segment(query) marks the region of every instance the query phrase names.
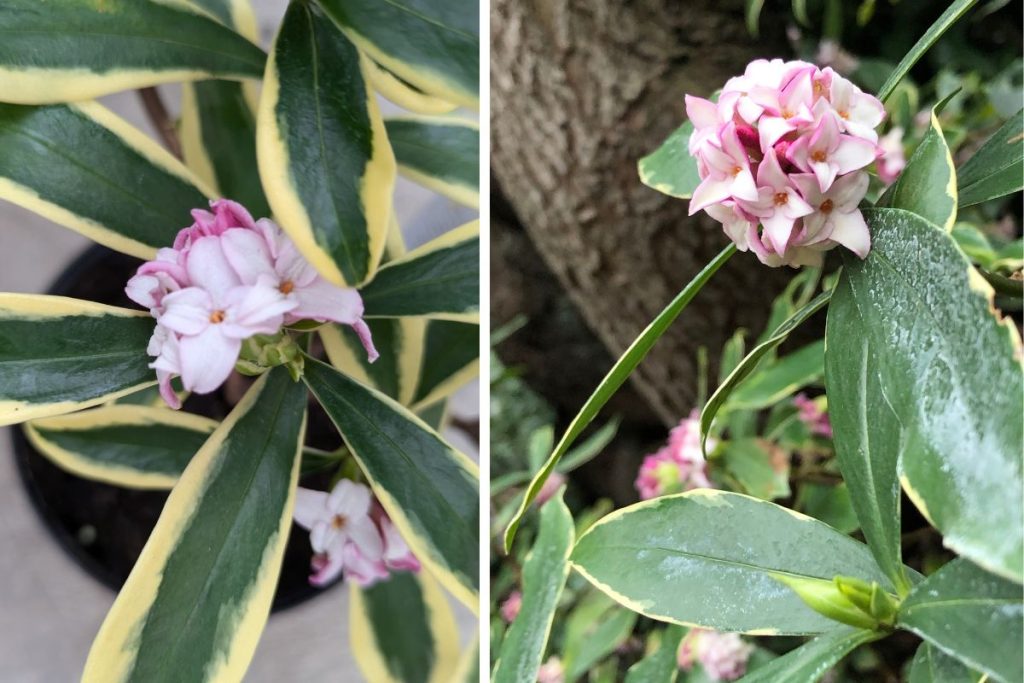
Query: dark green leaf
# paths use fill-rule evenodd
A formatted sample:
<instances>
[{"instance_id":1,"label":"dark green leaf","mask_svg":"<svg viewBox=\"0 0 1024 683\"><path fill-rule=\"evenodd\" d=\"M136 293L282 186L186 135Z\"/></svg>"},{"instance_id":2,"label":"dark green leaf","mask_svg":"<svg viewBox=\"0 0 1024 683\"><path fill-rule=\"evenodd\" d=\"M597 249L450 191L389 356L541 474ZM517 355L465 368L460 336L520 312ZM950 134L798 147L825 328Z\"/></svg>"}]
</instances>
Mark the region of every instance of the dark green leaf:
<instances>
[{"instance_id":1,"label":"dark green leaf","mask_svg":"<svg viewBox=\"0 0 1024 683\"><path fill-rule=\"evenodd\" d=\"M780 359L769 367L758 372L738 387L728 399L727 405L728 409L755 410L768 407L790 396L798 390L821 379L824 374L824 341L816 341L801 348Z\"/></svg>"},{"instance_id":2,"label":"dark green leaf","mask_svg":"<svg viewBox=\"0 0 1024 683\"><path fill-rule=\"evenodd\" d=\"M970 669L958 660L927 642L922 642L912 660L908 683L982 683L985 674Z\"/></svg>"},{"instance_id":3,"label":"dark green leaf","mask_svg":"<svg viewBox=\"0 0 1024 683\"><path fill-rule=\"evenodd\" d=\"M964 207L969 206L1016 192L1024 188L1024 110L1020 110L985 142L982 146L958 171L959 206Z\"/></svg>"},{"instance_id":4,"label":"dark green leaf","mask_svg":"<svg viewBox=\"0 0 1024 683\"><path fill-rule=\"evenodd\" d=\"M421 367L413 404L429 403L446 396L477 374L479 362L480 325L441 320L429 320L427 324L424 354L424 362Z\"/></svg>"},{"instance_id":5,"label":"dark green leaf","mask_svg":"<svg viewBox=\"0 0 1024 683\"><path fill-rule=\"evenodd\" d=\"M638 168L641 181L646 185L664 194L683 199L689 199L700 182L695 158L689 154L688 143L694 129L693 124L687 121L669 136L659 148L639 161Z\"/></svg>"},{"instance_id":6,"label":"dark green leaf","mask_svg":"<svg viewBox=\"0 0 1024 683\"><path fill-rule=\"evenodd\" d=\"M479 205L479 127L470 122L455 118L419 117L413 118L390 119L385 122L388 135L395 153L400 172L411 180L465 205L475 208Z\"/></svg>"},{"instance_id":7,"label":"dark green leaf","mask_svg":"<svg viewBox=\"0 0 1024 683\"><path fill-rule=\"evenodd\" d=\"M861 645L878 639L884 634L877 632L846 627L841 627L831 632L820 635L801 646L755 670L739 680L743 683L816 683L843 657Z\"/></svg>"},{"instance_id":8,"label":"dark green leaf","mask_svg":"<svg viewBox=\"0 0 1024 683\"><path fill-rule=\"evenodd\" d=\"M763 500L771 500L789 496L789 454L763 440L755 439L740 439L726 442L721 457L722 464L741 486L744 492Z\"/></svg>"},{"instance_id":9,"label":"dark green leaf","mask_svg":"<svg viewBox=\"0 0 1024 683\"><path fill-rule=\"evenodd\" d=\"M685 630L682 627L672 625L660 631L661 637L657 649L649 654L632 666L627 672L624 683L675 683L679 669L677 661L677 651Z\"/></svg>"}]
</instances>

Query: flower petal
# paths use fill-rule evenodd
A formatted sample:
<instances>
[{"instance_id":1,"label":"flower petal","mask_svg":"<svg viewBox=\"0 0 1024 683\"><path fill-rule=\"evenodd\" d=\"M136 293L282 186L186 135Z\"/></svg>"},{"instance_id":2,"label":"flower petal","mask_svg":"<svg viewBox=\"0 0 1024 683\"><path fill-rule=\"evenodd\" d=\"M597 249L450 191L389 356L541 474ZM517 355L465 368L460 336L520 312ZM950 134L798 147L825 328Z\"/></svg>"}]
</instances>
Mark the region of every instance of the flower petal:
<instances>
[{"instance_id":1,"label":"flower petal","mask_svg":"<svg viewBox=\"0 0 1024 683\"><path fill-rule=\"evenodd\" d=\"M830 234L830 239L844 246L849 249L862 259L866 257L870 249L871 242L869 229L860 211L856 210L849 213L834 213L832 218L833 228Z\"/></svg>"},{"instance_id":2,"label":"flower petal","mask_svg":"<svg viewBox=\"0 0 1024 683\"><path fill-rule=\"evenodd\" d=\"M242 283L227 259L222 248L220 238L216 237L202 237L194 242L185 256L185 266L191 282L195 285L209 291L215 297Z\"/></svg>"},{"instance_id":3,"label":"flower petal","mask_svg":"<svg viewBox=\"0 0 1024 683\"><path fill-rule=\"evenodd\" d=\"M363 302L357 290L339 287L328 282L319 276L311 284L295 290L292 295L297 303L296 307L289 313L289 320L312 319L321 322L331 321L351 325L363 315Z\"/></svg>"},{"instance_id":4,"label":"flower petal","mask_svg":"<svg viewBox=\"0 0 1024 683\"><path fill-rule=\"evenodd\" d=\"M241 348L241 340L224 336L217 325L209 325L207 329L197 336L184 336L179 343L181 359L181 377L186 390L201 394L210 393L222 385L230 375L238 358Z\"/></svg>"},{"instance_id":5,"label":"flower petal","mask_svg":"<svg viewBox=\"0 0 1024 683\"><path fill-rule=\"evenodd\" d=\"M295 504L293 516L296 523L305 529L311 530L316 521L325 519L331 515L326 506L328 496L326 492L297 487Z\"/></svg>"},{"instance_id":6,"label":"flower petal","mask_svg":"<svg viewBox=\"0 0 1024 683\"><path fill-rule=\"evenodd\" d=\"M222 250L226 259L244 285L253 285L263 276L277 277L271 255L269 246L263 236L256 231L239 228L226 230L220 238Z\"/></svg>"},{"instance_id":7,"label":"flower petal","mask_svg":"<svg viewBox=\"0 0 1024 683\"><path fill-rule=\"evenodd\" d=\"M328 509L335 514L342 515L351 523L366 518L370 510L371 496L368 487L353 482L347 479L341 479L330 493L327 504Z\"/></svg>"},{"instance_id":8,"label":"flower petal","mask_svg":"<svg viewBox=\"0 0 1024 683\"><path fill-rule=\"evenodd\" d=\"M161 303L165 311L157 318L160 324L175 332L184 335L194 335L202 333L210 324L210 316L213 308L213 304L210 294L205 290L198 287L189 287L164 296Z\"/></svg>"}]
</instances>

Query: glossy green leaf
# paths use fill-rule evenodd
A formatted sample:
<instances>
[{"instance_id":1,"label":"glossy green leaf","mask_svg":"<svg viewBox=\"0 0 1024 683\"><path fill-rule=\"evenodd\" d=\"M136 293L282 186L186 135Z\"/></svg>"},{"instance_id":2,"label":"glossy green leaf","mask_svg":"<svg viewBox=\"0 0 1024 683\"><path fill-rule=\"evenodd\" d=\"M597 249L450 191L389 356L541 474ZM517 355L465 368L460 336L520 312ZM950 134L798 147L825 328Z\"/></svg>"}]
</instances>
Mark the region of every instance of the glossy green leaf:
<instances>
[{"instance_id":1,"label":"glossy green leaf","mask_svg":"<svg viewBox=\"0 0 1024 683\"><path fill-rule=\"evenodd\" d=\"M82 679L85 683L212 681L241 681L268 617L289 532L304 429L307 392L302 384L294 382L283 368L277 368L260 378L189 464L170 497L140 557L105 620L92 647Z\"/></svg>"},{"instance_id":2,"label":"glossy green leaf","mask_svg":"<svg viewBox=\"0 0 1024 683\"><path fill-rule=\"evenodd\" d=\"M790 396L800 389L821 379L824 374L824 341L816 341L801 348L780 359L769 367L756 373L736 389L729 398L727 404L729 409L757 410L768 407Z\"/></svg>"},{"instance_id":3,"label":"glossy green leaf","mask_svg":"<svg viewBox=\"0 0 1024 683\"><path fill-rule=\"evenodd\" d=\"M13 424L31 419L67 413L96 405L135 391L156 381L146 351L155 323L147 313L54 296L14 294L0 294L0 425Z\"/></svg>"},{"instance_id":4,"label":"glossy green leaf","mask_svg":"<svg viewBox=\"0 0 1024 683\"><path fill-rule=\"evenodd\" d=\"M908 210L947 231L951 231L957 216L957 179L952 157L936 114L944 102L932 109L928 129L900 175L879 200L877 206Z\"/></svg>"},{"instance_id":5,"label":"glossy green leaf","mask_svg":"<svg viewBox=\"0 0 1024 683\"><path fill-rule=\"evenodd\" d=\"M563 649L562 662L567 680L575 680L588 672L625 642L631 635L638 616L635 612L620 608L616 605L597 620L590 622L580 636Z\"/></svg>"},{"instance_id":6,"label":"glossy green leaf","mask_svg":"<svg viewBox=\"0 0 1024 683\"><path fill-rule=\"evenodd\" d=\"M973 156L958 169L959 206L964 207L969 206L1017 192L1024 188L1024 110L1021 110L992 135Z\"/></svg>"},{"instance_id":7,"label":"glossy green leaf","mask_svg":"<svg viewBox=\"0 0 1024 683\"><path fill-rule=\"evenodd\" d=\"M1024 679L1024 589L1018 584L988 573L965 559L957 558L916 586L900 607L898 625L915 633L948 654L1004 683L1015 683Z\"/></svg>"},{"instance_id":8,"label":"glossy green leaf","mask_svg":"<svg viewBox=\"0 0 1024 683\"><path fill-rule=\"evenodd\" d=\"M835 575L848 575L891 588L891 584L879 570L867 547L818 521L782 507L739 494L699 488L687 493L653 499L620 510L599 520L578 540L571 557L572 565L593 584L626 607L657 620L720 630L762 634L815 634L835 629L838 625L808 607L799 596L774 577L782 575L830 582Z\"/></svg>"},{"instance_id":9,"label":"glossy green leaf","mask_svg":"<svg viewBox=\"0 0 1024 683\"><path fill-rule=\"evenodd\" d=\"M859 646L881 638L883 633L844 626L830 632L822 634L784 655L756 669L739 680L743 683L817 683L841 659Z\"/></svg>"},{"instance_id":10,"label":"glossy green leaf","mask_svg":"<svg viewBox=\"0 0 1024 683\"><path fill-rule=\"evenodd\" d=\"M772 500L789 496L789 454L760 439L746 438L726 442L720 456L722 465L747 494L763 500Z\"/></svg>"},{"instance_id":11,"label":"glossy green leaf","mask_svg":"<svg viewBox=\"0 0 1024 683\"><path fill-rule=\"evenodd\" d=\"M867 324L850 288L850 279L843 275L834 291L826 327L826 386L830 401L829 414L837 457L857 518L866 540L879 564L900 590L910 588L903 571L901 555L901 509L897 465L901 450L901 430L899 420L883 390L878 370L883 352L876 341L864 331Z\"/></svg>"},{"instance_id":12,"label":"glossy green leaf","mask_svg":"<svg viewBox=\"0 0 1024 683\"><path fill-rule=\"evenodd\" d=\"M479 3L475 0L390 0L386 2L371 0L317 0L327 13L359 48L388 70L421 91L467 107L476 107L479 100Z\"/></svg>"},{"instance_id":13,"label":"glossy green leaf","mask_svg":"<svg viewBox=\"0 0 1024 683\"><path fill-rule=\"evenodd\" d=\"M361 289L367 318L420 316L465 322L476 322L479 318L479 221L474 221L446 233L414 250L402 258L387 264L378 271L372 282Z\"/></svg>"},{"instance_id":14,"label":"glossy green leaf","mask_svg":"<svg viewBox=\"0 0 1024 683\"><path fill-rule=\"evenodd\" d=\"M843 533L851 534L859 528L859 521L853 507L852 498L847 483L832 485L807 482L800 485L796 507L806 514L820 520L839 531Z\"/></svg>"},{"instance_id":15,"label":"glossy green leaf","mask_svg":"<svg viewBox=\"0 0 1024 683\"><path fill-rule=\"evenodd\" d=\"M164 83L216 77L231 79L258 78L264 69L265 55L257 46L186 3L149 0L114 0L100 3L83 0L55 0L42 4L35 0L6 0L0 8L0 100L25 104L41 104L85 100L111 93Z\"/></svg>"},{"instance_id":16,"label":"glossy green leaf","mask_svg":"<svg viewBox=\"0 0 1024 683\"><path fill-rule=\"evenodd\" d=\"M624 383L662 335L713 275L735 252L735 246L730 245L709 262L645 329L615 363L572 421L541 470L535 474L524 496L519 509L505 531L504 542L506 553L509 550L522 517L562 457L597 415L605 404Z\"/></svg>"},{"instance_id":17,"label":"glossy green leaf","mask_svg":"<svg viewBox=\"0 0 1024 683\"><path fill-rule=\"evenodd\" d=\"M332 365L363 384L374 388L405 405L412 405L424 358L425 321L408 318L404 319L371 319L367 322L380 355L373 363L369 362L366 352L356 333L349 325L326 325L317 330Z\"/></svg>"},{"instance_id":18,"label":"glossy green leaf","mask_svg":"<svg viewBox=\"0 0 1024 683\"><path fill-rule=\"evenodd\" d=\"M338 285L355 286L371 278L381 260L391 220L396 165L375 97L366 82L363 59L355 48L314 3L291 3L281 25L266 69L257 126L257 151L260 177L275 217L300 250L324 277Z\"/></svg>"},{"instance_id":19,"label":"glossy green leaf","mask_svg":"<svg viewBox=\"0 0 1024 683\"><path fill-rule=\"evenodd\" d=\"M479 127L475 122L451 117L410 117L385 120L386 129L396 157L399 172L411 180L462 204L474 208L479 207Z\"/></svg>"},{"instance_id":20,"label":"glossy green leaf","mask_svg":"<svg viewBox=\"0 0 1024 683\"><path fill-rule=\"evenodd\" d=\"M881 101L885 102L894 91L897 85L931 46L978 1L976 0L955 0L932 25L903 58L889 77L879 90L878 96Z\"/></svg>"},{"instance_id":21,"label":"glossy green leaf","mask_svg":"<svg viewBox=\"0 0 1024 683\"><path fill-rule=\"evenodd\" d=\"M472 608L477 604L478 576L478 508L479 484L476 466L409 411L380 392L363 386L323 363L307 357L304 379L343 437L349 449L366 475L375 494L421 562L461 601Z\"/></svg>"},{"instance_id":22,"label":"glossy green leaf","mask_svg":"<svg viewBox=\"0 0 1024 683\"><path fill-rule=\"evenodd\" d=\"M522 578L522 604L518 615L506 631L490 681L494 683L518 683L535 680L543 658L555 613L569 570L568 559L574 537L572 516L564 503L561 492L541 507L539 533L524 563Z\"/></svg>"},{"instance_id":23,"label":"glossy green leaf","mask_svg":"<svg viewBox=\"0 0 1024 683\"><path fill-rule=\"evenodd\" d=\"M874 239L868 259L847 258L839 285L845 310L855 307L862 321L857 336L866 340L873 354L867 372L877 376L879 393L865 400L888 402L900 423L900 479L904 489L924 515L944 534L944 544L991 571L1020 581L1024 576L1024 529L1019 523L1024 514L1021 450L1024 430L1019 398L1024 393L1018 336L1010 320L998 321L992 312L992 289L975 272L949 235L910 212L893 209L875 209L864 211Z\"/></svg>"},{"instance_id":24,"label":"glossy green leaf","mask_svg":"<svg viewBox=\"0 0 1024 683\"><path fill-rule=\"evenodd\" d=\"M399 572L367 588L361 588L352 582L349 623L351 651L365 679L377 683L451 683L459 662L459 635L454 616L444 594L428 573Z\"/></svg>"},{"instance_id":25,"label":"glossy green leaf","mask_svg":"<svg viewBox=\"0 0 1024 683\"><path fill-rule=\"evenodd\" d=\"M368 76L372 85L379 95L408 111L425 115L435 115L448 114L457 109L459 105L426 93L396 75L371 59L368 59Z\"/></svg>"},{"instance_id":26,"label":"glossy green leaf","mask_svg":"<svg viewBox=\"0 0 1024 683\"><path fill-rule=\"evenodd\" d=\"M624 683L675 683L679 670L677 659L677 651L685 629L678 626L672 625L662 630L657 649L650 653L628 669Z\"/></svg>"},{"instance_id":27,"label":"glossy green leaf","mask_svg":"<svg viewBox=\"0 0 1024 683\"><path fill-rule=\"evenodd\" d=\"M479 373L480 325L442 320L431 320L427 323L423 364L421 368L414 399L415 405L427 405L447 397Z\"/></svg>"},{"instance_id":28,"label":"glossy green leaf","mask_svg":"<svg viewBox=\"0 0 1024 683\"><path fill-rule=\"evenodd\" d=\"M646 185L664 194L683 199L689 199L700 182L695 158L689 154L688 143L694 129L693 124L687 121L669 136L659 148L638 162L638 168L641 181Z\"/></svg>"},{"instance_id":29,"label":"glossy green leaf","mask_svg":"<svg viewBox=\"0 0 1024 683\"><path fill-rule=\"evenodd\" d=\"M191 223L190 209L205 207L208 193L197 178L164 149L129 124L94 102L71 105L35 106L0 104L0 197L72 229L101 244L140 258L152 258L158 248L171 245L178 231Z\"/></svg>"},{"instance_id":30,"label":"glossy green leaf","mask_svg":"<svg viewBox=\"0 0 1024 683\"><path fill-rule=\"evenodd\" d=\"M908 679L908 683L983 683L986 674L971 670L958 660L952 657L928 642L923 642L919 647L912 661Z\"/></svg>"},{"instance_id":31,"label":"glossy green leaf","mask_svg":"<svg viewBox=\"0 0 1024 683\"><path fill-rule=\"evenodd\" d=\"M729 399L731 395L756 369L761 361L775 350L781 343L787 339L790 333L824 306L830 299L832 293L826 290L797 310L786 320L777 326L772 333L750 351L716 390L702 409L700 420L702 439L702 449L705 445L709 431L717 413Z\"/></svg>"}]
</instances>

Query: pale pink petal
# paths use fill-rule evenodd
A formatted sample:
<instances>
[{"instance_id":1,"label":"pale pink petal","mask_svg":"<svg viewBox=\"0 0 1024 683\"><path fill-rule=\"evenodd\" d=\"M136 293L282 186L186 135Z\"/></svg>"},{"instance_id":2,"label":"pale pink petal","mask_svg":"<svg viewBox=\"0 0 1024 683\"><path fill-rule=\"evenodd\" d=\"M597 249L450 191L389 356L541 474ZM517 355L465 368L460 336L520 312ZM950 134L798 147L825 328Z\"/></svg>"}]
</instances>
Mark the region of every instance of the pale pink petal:
<instances>
[{"instance_id":1,"label":"pale pink petal","mask_svg":"<svg viewBox=\"0 0 1024 683\"><path fill-rule=\"evenodd\" d=\"M766 151L765 156L758 169L757 178L757 185L763 188L771 188L776 191L780 191L788 186L787 175L781 168L776 155L774 149L770 148Z\"/></svg>"},{"instance_id":2,"label":"pale pink petal","mask_svg":"<svg viewBox=\"0 0 1024 683\"><path fill-rule=\"evenodd\" d=\"M762 224L764 227L764 237L766 237L774 252L780 255L784 253L792 233L794 226L794 219L788 218L781 212L776 212L773 216L762 218Z\"/></svg>"},{"instance_id":3,"label":"pale pink petal","mask_svg":"<svg viewBox=\"0 0 1024 683\"><path fill-rule=\"evenodd\" d=\"M214 212L220 232L235 227L242 227L250 229L254 228L255 224L251 215L246 208L237 202L228 199L222 198L210 202L210 205Z\"/></svg>"},{"instance_id":4,"label":"pale pink petal","mask_svg":"<svg viewBox=\"0 0 1024 683\"><path fill-rule=\"evenodd\" d=\"M865 258L870 250L871 243L869 230L861 212L857 210L849 213L834 212L832 218L833 228L830 235L830 239L848 248L861 258Z\"/></svg>"},{"instance_id":5,"label":"pale pink petal","mask_svg":"<svg viewBox=\"0 0 1024 683\"><path fill-rule=\"evenodd\" d=\"M321 518L314 521L310 529L310 542L314 552L334 555L338 553L331 550L340 551L347 538L333 525L333 518Z\"/></svg>"},{"instance_id":6,"label":"pale pink petal","mask_svg":"<svg viewBox=\"0 0 1024 683\"><path fill-rule=\"evenodd\" d=\"M831 161L837 165L839 174L845 175L850 172L867 166L875 161L877 149L876 145L868 141L849 136L842 135L836 149L831 155Z\"/></svg>"},{"instance_id":7,"label":"pale pink petal","mask_svg":"<svg viewBox=\"0 0 1024 683\"><path fill-rule=\"evenodd\" d=\"M297 303L284 295L275 287L271 286L268 281L262 281L255 285L237 287L230 290L224 298L225 310L225 319L221 326L221 331L225 336L238 339L245 339L256 334L275 334L283 323L283 314L295 308Z\"/></svg>"},{"instance_id":8,"label":"pale pink petal","mask_svg":"<svg viewBox=\"0 0 1024 683\"><path fill-rule=\"evenodd\" d=\"M736 198L753 201L759 199L759 194L758 189L751 172L748 168L743 168L739 173L734 176L730 189L730 195Z\"/></svg>"},{"instance_id":9,"label":"pale pink petal","mask_svg":"<svg viewBox=\"0 0 1024 683\"><path fill-rule=\"evenodd\" d=\"M363 315L363 302L357 290L338 287L319 277L309 285L295 289L292 296L298 304L288 315L289 322L302 319L312 319L321 322L329 321L347 324L352 324Z\"/></svg>"},{"instance_id":10,"label":"pale pink petal","mask_svg":"<svg viewBox=\"0 0 1024 683\"><path fill-rule=\"evenodd\" d=\"M360 520L366 517L369 513L372 498L368 487L351 481L347 479L341 479L330 493L327 504L328 509L334 513L343 516L351 522Z\"/></svg>"},{"instance_id":11,"label":"pale pink petal","mask_svg":"<svg viewBox=\"0 0 1024 683\"><path fill-rule=\"evenodd\" d=\"M761 118L758 127L762 151L771 148L778 140L791 131L795 130L796 126L786 119L775 116L765 116Z\"/></svg>"},{"instance_id":12,"label":"pale pink petal","mask_svg":"<svg viewBox=\"0 0 1024 683\"><path fill-rule=\"evenodd\" d=\"M315 522L324 518L330 514L326 506L327 496L325 492L312 490L297 486L293 516L296 523L307 530L311 530Z\"/></svg>"},{"instance_id":13,"label":"pale pink petal","mask_svg":"<svg viewBox=\"0 0 1024 683\"><path fill-rule=\"evenodd\" d=\"M161 301L164 311L158 319L161 324L173 331L183 335L193 335L200 334L211 324L210 317L213 310L213 303L209 293L198 287L190 287L166 295Z\"/></svg>"},{"instance_id":14,"label":"pale pink petal","mask_svg":"<svg viewBox=\"0 0 1024 683\"><path fill-rule=\"evenodd\" d=\"M689 215L693 215L706 207L727 200L731 195L732 178L717 178L713 176L707 176L694 191L689 204Z\"/></svg>"},{"instance_id":15,"label":"pale pink petal","mask_svg":"<svg viewBox=\"0 0 1024 683\"><path fill-rule=\"evenodd\" d=\"M719 114L717 105L709 100L688 95L685 95L685 106L688 118L693 124L696 129L717 126L720 122Z\"/></svg>"},{"instance_id":16,"label":"pale pink petal","mask_svg":"<svg viewBox=\"0 0 1024 683\"><path fill-rule=\"evenodd\" d=\"M160 395L168 406L175 410L180 410L182 406L181 401L177 394L172 387L173 374L163 370L157 369L156 373L158 378L159 390Z\"/></svg>"},{"instance_id":17,"label":"pale pink petal","mask_svg":"<svg viewBox=\"0 0 1024 683\"><path fill-rule=\"evenodd\" d=\"M396 570L419 571L421 567L420 563L410 549L394 524L385 516L379 520L385 548L384 559L386 566L390 569Z\"/></svg>"},{"instance_id":18,"label":"pale pink petal","mask_svg":"<svg viewBox=\"0 0 1024 683\"><path fill-rule=\"evenodd\" d=\"M845 175L836 180L831 189L829 196L833 202L837 211L850 212L856 209L866 194L869 184L869 178L867 172L858 172Z\"/></svg>"},{"instance_id":19,"label":"pale pink petal","mask_svg":"<svg viewBox=\"0 0 1024 683\"><path fill-rule=\"evenodd\" d=\"M828 190L835 180L838 173L838 167L835 163L810 161L809 165L817 180L820 189L823 193Z\"/></svg>"},{"instance_id":20,"label":"pale pink petal","mask_svg":"<svg viewBox=\"0 0 1024 683\"><path fill-rule=\"evenodd\" d=\"M191 282L196 286L203 288L209 291L216 297L218 293L223 293L234 287L241 285L241 281L232 268L225 255L218 237L202 237L193 243L185 258L185 266Z\"/></svg>"},{"instance_id":21,"label":"pale pink petal","mask_svg":"<svg viewBox=\"0 0 1024 683\"><path fill-rule=\"evenodd\" d=\"M220 237L221 245L225 257L244 285L253 285L263 276L270 276L276 278L276 274L269 246L263 236L257 231L238 228L226 230Z\"/></svg>"},{"instance_id":22,"label":"pale pink petal","mask_svg":"<svg viewBox=\"0 0 1024 683\"><path fill-rule=\"evenodd\" d=\"M341 552L334 555L324 553L319 553L312 558L311 565L314 572L309 579L310 584L317 587L325 586L335 580L341 573L344 568L344 561Z\"/></svg>"},{"instance_id":23,"label":"pale pink petal","mask_svg":"<svg viewBox=\"0 0 1024 683\"><path fill-rule=\"evenodd\" d=\"M351 580L365 588L379 581L387 578L389 574L383 561L378 558L371 558L364 556L354 544L350 543L345 546L342 554L345 570L346 579Z\"/></svg>"},{"instance_id":24,"label":"pale pink petal","mask_svg":"<svg viewBox=\"0 0 1024 683\"><path fill-rule=\"evenodd\" d=\"M125 289L126 295L133 301L143 307L149 309L155 308L158 304L158 294L160 291L160 282L155 275L137 274L129 280Z\"/></svg>"},{"instance_id":25,"label":"pale pink petal","mask_svg":"<svg viewBox=\"0 0 1024 683\"><path fill-rule=\"evenodd\" d=\"M182 338L179 344L182 370L181 375L185 389L200 394L210 393L222 385L227 379L233 370L241 349L241 341L223 336L218 325L210 325L205 331L196 336L187 336Z\"/></svg>"},{"instance_id":26,"label":"pale pink petal","mask_svg":"<svg viewBox=\"0 0 1024 683\"><path fill-rule=\"evenodd\" d=\"M351 542L357 545L361 553L369 559L375 560L383 558L384 552L384 542L377 526L371 517L367 516L356 522L350 520L346 528Z\"/></svg>"},{"instance_id":27,"label":"pale pink petal","mask_svg":"<svg viewBox=\"0 0 1024 683\"><path fill-rule=\"evenodd\" d=\"M367 353L368 358L368 362L373 363L379 358L379 354L373 343L371 330L364 320L360 318L351 324L351 326L359 338L364 349Z\"/></svg>"}]
</instances>

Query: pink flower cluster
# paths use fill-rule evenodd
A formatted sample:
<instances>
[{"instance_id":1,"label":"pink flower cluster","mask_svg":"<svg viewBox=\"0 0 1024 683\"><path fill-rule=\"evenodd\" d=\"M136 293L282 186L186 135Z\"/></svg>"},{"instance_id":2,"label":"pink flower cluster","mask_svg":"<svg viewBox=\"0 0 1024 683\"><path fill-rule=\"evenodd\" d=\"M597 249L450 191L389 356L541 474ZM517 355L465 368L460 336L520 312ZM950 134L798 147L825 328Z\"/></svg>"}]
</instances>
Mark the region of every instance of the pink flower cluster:
<instances>
[{"instance_id":1,"label":"pink flower cluster","mask_svg":"<svg viewBox=\"0 0 1024 683\"><path fill-rule=\"evenodd\" d=\"M707 476L707 467L700 444L699 413L695 410L671 430L667 444L653 454L645 457L640 468L635 484L642 500L696 488L708 488L713 487ZM709 450L715 448L716 442L709 438L707 445Z\"/></svg>"},{"instance_id":2,"label":"pink flower cluster","mask_svg":"<svg viewBox=\"0 0 1024 683\"><path fill-rule=\"evenodd\" d=\"M521 609L523 596L520 590L514 590L501 604L499 608L499 613L501 617L506 623L511 624L518 615Z\"/></svg>"},{"instance_id":3,"label":"pink flower cluster","mask_svg":"<svg viewBox=\"0 0 1024 683\"><path fill-rule=\"evenodd\" d=\"M824 251L841 244L863 258L870 249L870 234L858 206L868 189L869 179L865 169L882 155L875 129L886 116L882 103L828 67L821 69L804 61L759 60L750 63L743 75L729 79L716 102L686 95L686 111L695 128L689 142L689 153L697 158L701 182L691 198L690 215L702 210L722 224L725 232L741 251L751 250L768 266L820 264Z\"/></svg>"},{"instance_id":4,"label":"pink flower cluster","mask_svg":"<svg viewBox=\"0 0 1024 683\"><path fill-rule=\"evenodd\" d=\"M295 521L310 532L311 544L315 553L312 563L313 572L309 582L315 586L322 586L332 581L344 570L346 576L364 588L389 577L391 571L419 571L420 565L387 515L366 486L342 478L330 493L298 487L294 515Z\"/></svg>"},{"instance_id":5,"label":"pink flower cluster","mask_svg":"<svg viewBox=\"0 0 1024 683\"><path fill-rule=\"evenodd\" d=\"M681 642L677 655L678 667L690 672L695 662L699 662L708 678L713 681L732 681L740 678L746 673L747 663L755 647L734 633L721 633L716 631L698 628L691 629Z\"/></svg>"},{"instance_id":6,"label":"pink flower cluster","mask_svg":"<svg viewBox=\"0 0 1024 683\"><path fill-rule=\"evenodd\" d=\"M186 390L202 394L214 391L228 378L238 359L243 340L258 334L275 334L284 325L307 319L350 324L357 332L372 361L377 357L368 327L362 319L363 305L358 291L338 287L324 280L299 252L293 242L269 219L254 220L247 210L235 202L221 198L211 202L212 211L192 210L194 224L179 231L172 247L160 249L155 259L143 264L127 284L126 293L135 302L149 309L158 322L148 349L159 381L161 395L170 406L180 409L180 400L171 387L172 378L179 375Z\"/></svg>"},{"instance_id":7,"label":"pink flower cluster","mask_svg":"<svg viewBox=\"0 0 1024 683\"><path fill-rule=\"evenodd\" d=\"M833 432L827 412L818 402L801 393L794 396L793 401L798 410L798 417L813 435L817 435L829 438L833 438Z\"/></svg>"}]
</instances>

